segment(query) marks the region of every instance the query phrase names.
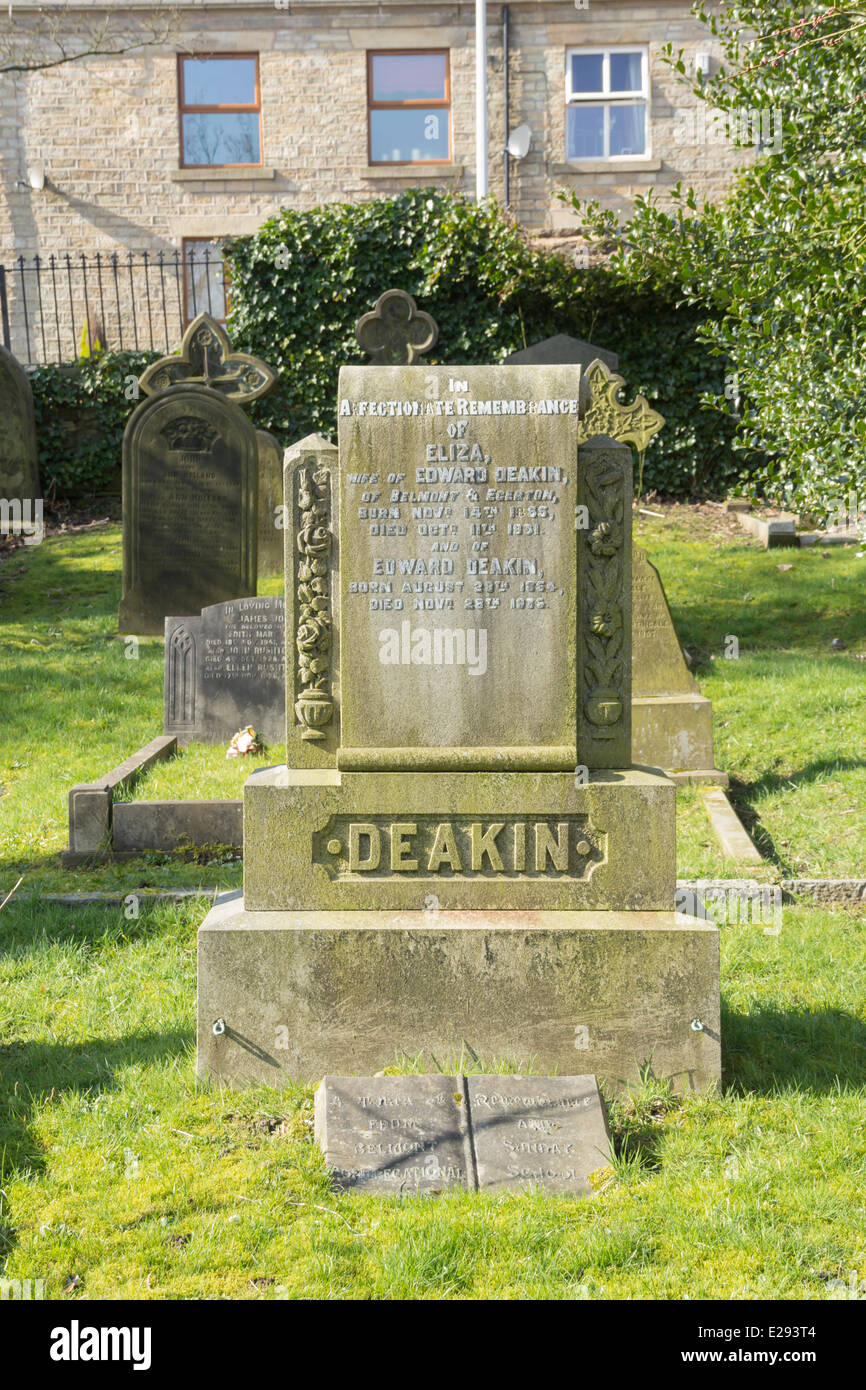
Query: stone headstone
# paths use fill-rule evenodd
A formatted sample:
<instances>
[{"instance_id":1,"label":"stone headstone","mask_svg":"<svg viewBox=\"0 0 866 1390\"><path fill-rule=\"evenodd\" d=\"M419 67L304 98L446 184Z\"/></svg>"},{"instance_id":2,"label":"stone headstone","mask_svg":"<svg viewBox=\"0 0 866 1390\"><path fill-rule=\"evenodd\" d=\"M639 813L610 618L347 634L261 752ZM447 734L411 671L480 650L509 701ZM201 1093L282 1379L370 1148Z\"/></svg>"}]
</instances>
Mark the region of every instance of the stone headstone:
<instances>
[{"instance_id":1,"label":"stone headstone","mask_svg":"<svg viewBox=\"0 0 866 1390\"><path fill-rule=\"evenodd\" d=\"M632 667L632 697L699 693L698 685L687 666L676 633L660 575L641 546L633 546Z\"/></svg>"},{"instance_id":2,"label":"stone headstone","mask_svg":"<svg viewBox=\"0 0 866 1390\"><path fill-rule=\"evenodd\" d=\"M627 685L630 672L629 603L629 455L614 445L577 470L581 375L577 367L528 367L449 369L343 368L340 377L342 692L340 766L470 766L573 767L575 761L606 766L628 761ZM576 530L577 506L586 506L588 526Z\"/></svg>"},{"instance_id":3,"label":"stone headstone","mask_svg":"<svg viewBox=\"0 0 866 1390\"><path fill-rule=\"evenodd\" d=\"M139 405L126 426L123 449L123 593L119 616L120 632L163 634L166 616L198 611L212 604L255 594L257 573L258 452L255 431L244 412L222 393L197 384L164 389Z\"/></svg>"},{"instance_id":4,"label":"stone headstone","mask_svg":"<svg viewBox=\"0 0 866 1390\"><path fill-rule=\"evenodd\" d=\"M633 546L632 661L632 729L634 763L662 769L677 780L687 782L710 782L727 784L727 774L714 767L712 715L712 702L703 696L684 659L660 575L641 546Z\"/></svg>"},{"instance_id":5,"label":"stone headstone","mask_svg":"<svg viewBox=\"0 0 866 1390\"><path fill-rule=\"evenodd\" d=\"M438 327L431 315L418 309L412 296L402 290L389 290L380 296L371 312L362 316L356 326L356 337L360 347L368 354L370 361L378 365L410 365L418 362L435 347L438 340Z\"/></svg>"},{"instance_id":6,"label":"stone headstone","mask_svg":"<svg viewBox=\"0 0 866 1390\"><path fill-rule=\"evenodd\" d=\"M251 724L266 745L280 743L285 737L285 601L280 595L241 598L207 607L198 616L170 617L165 619L164 733L176 735L181 743L200 742L227 744L238 730Z\"/></svg>"},{"instance_id":7,"label":"stone headstone","mask_svg":"<svg viewBox=\"0 0 866 1390\"><path fill-rule=\"evenodd\" d=\"M0 345L0 498L23 502L41 497L38 468L35 420L31 385L27 374L12 354Z\"/></svg>"},{"instance_id":8,"label":"stone headstone","mask_svg":"<svg viewBox=\"0 0 866 1390\"><path fill-rule=\"evenodd\" d=\"M258 479L258 576L274 575L282 572L284 567L284 532L279 523L283 501L283 455L280 445L273 435L263 430L256 430L259 464Z\"/></svg>"},{"instance_id":9,"label":"stone headstone","mask_svg":"<svg viewBox=\"0 0 866 1390\"><path fill-rule=\"evenodd\" d=\"M233 351L226 333L220 324L206 313L202 313L191 322L184 334L179 352L150 364L138 380L145 394L151 395L180 384L205 386L218 392L237 404L247 405L268 391L276 380L275 374L267 364L252 355Z\"/></svg>"},{"instance_id":10,"label":"stone headstone","mask_svg":"<svg viewBox=\"0 0 866 1390\"><path fill-rule=\"evenodd\" d=\"M325 1077L315 1095L315 1133L332 1173L332 1182L340 1189L394 1194L433 1193L449 1188L495 1191L533 1188L556 1193L584 1193L590 1191L589 1174L609 1164L610 1142L604 1105L594 1076L436 1075L378 1077Z\"/></svg>"},{"instance_id":11,"label":"stone headstone","mask_svg":"<svg viewBox=\"0 0 866 1390\"><path fill-rule=\"evenodd\" d=\"M632 451L600 431L583 438L587 397L579 365L493 367L345 367L338 388L339 449L314 437L287 451L285 463L286 548L287 764L253 772L244 787L244 900L226 895L216 901L199 931L198 1075L231 1084L371 1075L398 1051L435 1058L460 1048L567 1077L575 1065L618 1089L635 1082L646 1059L679 1090L701 1089L720 1077L718 928L675 911L675 786L660 772L631 765ZM530 1145L576 1144L571 1135L528 1126L536 1114L503 1115L478 1091L483 1133L472 1155L484 1182L581 1182L584 1159ZM403 1160L403 1152L355 1154L348 1135L325 1138L333 1165L350 1174L359 1159ZM510 1095L537 1104L543 1083L521 1077ZM650 427L643 407L624 422L630 437ZM598 360L590 370L608 393L611 372ZM413 1181L425 1182L424 1163L409 1149Z\"/></svg>"},{"instance_id":12,"label":"stone headstone","mask_svg":"<svg viewBox=\"0 0 866 1390\"><path fill-rule=\"evenodd\" d=\"M618 370L619 360L616 353L564 334L558 334L533 344L506 357L505 364L512 365L529 364L544 365L567 364L579 365L586 371L594 360L601 360L613 371Z\"/></svg>"}]
</instances>

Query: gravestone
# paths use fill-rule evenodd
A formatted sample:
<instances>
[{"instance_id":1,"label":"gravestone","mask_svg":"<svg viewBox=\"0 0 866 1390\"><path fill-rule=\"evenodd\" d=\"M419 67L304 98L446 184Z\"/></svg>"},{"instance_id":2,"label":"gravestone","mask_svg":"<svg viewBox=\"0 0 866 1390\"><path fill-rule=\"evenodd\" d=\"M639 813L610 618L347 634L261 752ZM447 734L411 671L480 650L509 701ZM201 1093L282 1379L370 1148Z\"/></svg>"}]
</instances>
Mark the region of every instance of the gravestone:
<instances>
[{"instance_id":1,"label":"gravestone","mask_svg":"<svg viewBox=\"0 0 866 1390\"><path fill-rule=\"evenodd\" d=\"M171 617L165 619L164 733L177 736L180 745L195 742L227 744L238 730L252 724L264 744L277 744L285 739L285 601L280 595L242 598L206 607L199 616Z\"/></svg>"},{"instance_id":2,"label":"gravestone","mask_svg":"<svg viewBox=\"0 0 866 1390\"><path fill-rule=\"evenodd\" d=\"M632 617L632 755L635 763L661 768L679 782L728 783L728 775L714 767L711 701L702 696L682 657L660 576L641 549L634 547ZM619 394L625 383L617 373L618 355L565 335L556 335L507 358L507 362L579 363L587 373L592 400L581 422L582 442L600 432L643 451L664 422L640 395L630 406L620 403Z\"/></svg>"},{"instance_id":3,"label":"gravestone","mask_svg":"<svg viewBox=\"0 0 866 1390\"><path fill-rule=\"evenodd\" d=\"M727 783L727 775L714 767L711 700L704 697L687 666L675 630L660 575L641 547L633 546L632 738L634 762L663 769L677 781Z\"/></svg>"},{"instance_id":4,"label":"gravestone","mask_svg":"<svg viewBox=\"0 0 866 1390\"><path fill-rule=\"evenodd\" d=\"M613 371L618 371L619 359L616 353L564 334L557 334L511 354L504 359L506 365L534 364L539 365L557 365L566 364L579 365L586 371L594 361L600 360Z\"/></svg>"},{"instance_id":5,"label":"gravestone","mask_svg":"<svg viewBox=\"0 0 866 1390\"><path fill-rule=\"evenodd\" d=\"M274 436L264 430L256 430L259 466L258 473L258 573L260 577L281 573L284 565L284 536L280 524L282 503L282 475L283 461L280 446Z\"/></svg>"},{"instance_id":6,"label":"gravestone","mask_svg":"<svg viewBox=\"0 0 866 1390\"><path fill-rule=\"evenodd\" d=\"M285 455L287 764L254 772L244 787L244 894L218 898L199 930L198 1073L229 1085L376 1073L401 1052L433 1059L466 1047L550 1073L595 1075L616 1089L634 1082L647 1060L679 1090L705 1087L720 1076L718 934L714 924L675 912L675 787L661 772L633 766L631 743L632 451L608 436L581 437L590 404L579 366L343 367L338 388L339 449L314 436ZM504 1158L493 1148L487 1161L494 1175Z\"/></svg>"},{"instance_id":7,"label":"gravestone","mask_svg":"<svg viewBox=\"0 0 866 1390\"><path fill-rule=\"evenodd\" d=\"M217 602L256 594L258 457L256 433L244 412L221 392L196 384L163 389L139 405L126 426L123 450L123 592L119 616L120 632L163 634L166 616L197 611Z\"/></svg>"},{"instance_id":8,"label":"gravestone","mask_svg":"<svg viewBox=\"0 0 866 1390\"><path fill-rule=\"evenodd\" d=\"M324 1077L315 1097L315 1133L337 1188L385 1194L434 1193L445 1189L492 1190L531 1188L560 1193L584 1193L590 1190L589 1175L609 1162L610 1142L603 1102L594 1076L436 1075L376 1077Z\"/></svg>"},{"instance_id":9,"label":"gravestone","mask_svg":"<svg viewBox=\"0 0 866 1390\"><path fill-rule=\"evenodd\" d=\"M9 501L30 502L41 497L38 468L35 420L31 385L26 373L11 353L0 345L0 497ZM24 522L33 520L31 510L27 507Z\"/></svg>"}]
</instances>

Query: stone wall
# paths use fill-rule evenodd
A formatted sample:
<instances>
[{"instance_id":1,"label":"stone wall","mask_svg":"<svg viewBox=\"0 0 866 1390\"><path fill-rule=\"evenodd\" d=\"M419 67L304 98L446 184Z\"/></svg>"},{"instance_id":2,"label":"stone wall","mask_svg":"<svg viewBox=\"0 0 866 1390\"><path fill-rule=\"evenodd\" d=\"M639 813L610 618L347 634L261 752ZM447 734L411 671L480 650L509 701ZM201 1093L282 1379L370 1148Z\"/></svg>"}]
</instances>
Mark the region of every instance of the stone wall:
<instances>
[{"instance_id":1,"label":"stone wall","mask_svg":"<svg viewBox=\"0 0 866 1390\"><path fill-rule=\"evenodd\" d=\"M40 72L6 75L0 114L0 264L35 254L123 250L174 251L183 238L250 232L281 207L305 209L327 201L366 199L422 183L474 192L474 6L409 0L385 4L309 0L286 7L243 0L180 5L169 43L121 56L88 58ZM530 232L550 233L574 227L569 211L554 195L563 186L622 209L646 187L693 181L701 195L721 193L733 167L733 150L713 142L684 144L676 113L694 109L694 100L661 62L660 49L668 41L685 48L692 64L697 50L711 51L703 27L689 17L689 0L590 0L587 10L577 10L572 0L515 0L510 10L510 126L528 121L534 136L526 160L511 165L511 208ZM366 50L448 46L451 56L453 165L422 168L369 167L367 159ZM650 156L629 163L571 166L565 164L565 49L572 45L632 43L650 45ZM262 170L181 170L179 156L176 54L215 51L260 53L264 160ZM502 199L504 127L501 5L488 6L490 188L493 196ZM0 14L0 44L32 22L35 6L24 3ZM15 186L29 164L40 160L49 180L42 193ZM120 23L133 28L149 7L135 3L116 6ZM10 288L14 329L20 295L13 276ZM75 0L63 23L74 25Z\"/></svg>"}]
</instances>

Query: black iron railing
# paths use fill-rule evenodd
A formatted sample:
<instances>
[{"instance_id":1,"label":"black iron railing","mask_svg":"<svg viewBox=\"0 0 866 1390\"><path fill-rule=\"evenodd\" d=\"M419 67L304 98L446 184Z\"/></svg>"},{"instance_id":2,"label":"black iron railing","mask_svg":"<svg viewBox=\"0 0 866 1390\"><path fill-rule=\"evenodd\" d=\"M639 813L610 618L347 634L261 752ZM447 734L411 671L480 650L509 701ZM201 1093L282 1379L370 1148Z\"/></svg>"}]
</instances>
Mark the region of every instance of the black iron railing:
<instances>
[{"instance_id":1,"label":"black iron railing","mask_svg":"<svg viewBox=\"0 0 866 1390\"><path fill-rule=\"evenodd\" d=\"M3 344L26 364L73 362L98 350L174 350L187 323L203 310L224 321L226 309L226 282L222 257L211 243L198 248L187 244L183 249L111 253L53 253L0 264L0 329Z\"/></svg>"}]
</instances>

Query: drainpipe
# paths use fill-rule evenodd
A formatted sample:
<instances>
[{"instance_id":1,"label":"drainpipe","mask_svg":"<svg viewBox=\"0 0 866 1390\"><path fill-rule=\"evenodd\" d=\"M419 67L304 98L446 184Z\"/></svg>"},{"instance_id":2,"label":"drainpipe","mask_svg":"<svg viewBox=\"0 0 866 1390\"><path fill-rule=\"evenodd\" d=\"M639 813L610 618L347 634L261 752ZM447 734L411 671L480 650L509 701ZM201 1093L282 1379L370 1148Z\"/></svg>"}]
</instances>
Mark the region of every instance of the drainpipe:
<instances>
[{"instance_id":1,"label":"drainpipe","mask_svg":"<svg viewBox=\"0 0 866 1390\"><path fill-rule=\"evenodd\" d=\"M487 54L486 31L486 0L476 0L475 15L476 99L476 198L479 203L488 196L488 150L487 127Z\"/></svg>"},{"instance_id":2,"label":"drainpipe","mask_svg":"<svg viewBox=\"0 0 866 1390\"><path fill-rule=\"evenodd\" d=\"M509 11L507 5L503 5L502 10L503 81L504 91L504 143L507 147L509 135ZM510 172L509 155L506 147L504 154L504 207L508 208L510 197Z\"/></svg>"}]
</instances>

